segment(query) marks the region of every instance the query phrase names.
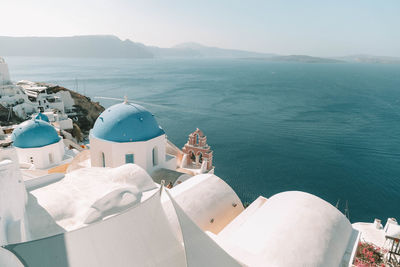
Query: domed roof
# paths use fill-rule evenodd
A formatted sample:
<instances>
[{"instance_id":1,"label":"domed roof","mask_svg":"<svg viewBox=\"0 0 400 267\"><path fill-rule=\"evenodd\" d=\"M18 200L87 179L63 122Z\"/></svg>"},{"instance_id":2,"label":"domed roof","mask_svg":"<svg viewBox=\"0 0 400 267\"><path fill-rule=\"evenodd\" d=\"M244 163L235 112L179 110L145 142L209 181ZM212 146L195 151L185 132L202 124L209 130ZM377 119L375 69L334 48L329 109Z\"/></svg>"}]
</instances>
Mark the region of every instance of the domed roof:
<instances>
[{"instance_id":1,"label":"domed roof","mask_svg":"<svg viewBox=\"0 0 400 267\"><path fill-rule=\"evenodd\" d=\"M44 121L49 122L49 120L48 116L40 112L39 112L35 118L36 120L40 120Z\"/></svg>"},{"instance_id":2,"label":"domed roof","mask_svg":"<svg viewBox=\"0 0 400 267\"><path fill-rule=\"evenodd\" d=\"M29 120L24 122L19 125L14 130L11 137L13 141L14 146L20 148L32 148L41 147L56 143L62 138L58 135L54 127L45 121L39 120L33 119L35 120Z\"/></svg>"},{"instance_id":3,"label":"domed roof","mask_svg":"<svg viewBox=\"0 0 400 267\"><path fill-rule=\"evenodd\" d=\"M165 133L163 129L158 124L153 115L142 106L126 102L114 105L106 109L97 119L90 134L97 138L109 141L118 142L125 142L146 141L161 135Z\"/></svg>"}]
</instances>

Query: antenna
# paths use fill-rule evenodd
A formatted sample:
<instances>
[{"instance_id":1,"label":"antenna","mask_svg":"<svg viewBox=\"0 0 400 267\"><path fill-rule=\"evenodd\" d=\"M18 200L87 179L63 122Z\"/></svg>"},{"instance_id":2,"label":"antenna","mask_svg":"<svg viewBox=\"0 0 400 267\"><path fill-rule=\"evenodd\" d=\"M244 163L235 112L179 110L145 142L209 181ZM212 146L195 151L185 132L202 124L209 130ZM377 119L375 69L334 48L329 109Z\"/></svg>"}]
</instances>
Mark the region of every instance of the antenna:
<instances>
[{"instance_id":1,"label":"antenna","mask_svg":"<svg viewBox=\"0 0 400 267\"><path fill-rule=\"evenodd\" d=\"M340 201L340 197L337 202L335 207L338 209Z\"/></svg>"}]
</instances>

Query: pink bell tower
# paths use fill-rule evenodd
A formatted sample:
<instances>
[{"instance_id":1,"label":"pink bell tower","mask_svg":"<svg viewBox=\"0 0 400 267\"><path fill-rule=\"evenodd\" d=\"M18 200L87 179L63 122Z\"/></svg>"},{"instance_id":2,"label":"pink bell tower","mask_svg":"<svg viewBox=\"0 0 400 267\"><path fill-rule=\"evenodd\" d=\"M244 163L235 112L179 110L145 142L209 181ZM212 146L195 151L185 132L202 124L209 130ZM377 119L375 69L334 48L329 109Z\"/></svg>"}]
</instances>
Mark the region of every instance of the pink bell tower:
<instances>
[{"instance_id":1,"label":"pink bell tower","mask_svg":"<svg viewBox=\"0 0 400 267\"><path fill-rule=\"evenodd\" d=\"M186 166L190 168L194 168L194 169L202 167L203 162L206 162L206 171L210 171L213 167L212 162L213 156L213 152L210 147L207 143L207 138L202 131L197 128L193 133L189 134L188 142L183 146L182 150L185 155L187 155L185 158L187 159Z\"/></svg>"}]
</instances>

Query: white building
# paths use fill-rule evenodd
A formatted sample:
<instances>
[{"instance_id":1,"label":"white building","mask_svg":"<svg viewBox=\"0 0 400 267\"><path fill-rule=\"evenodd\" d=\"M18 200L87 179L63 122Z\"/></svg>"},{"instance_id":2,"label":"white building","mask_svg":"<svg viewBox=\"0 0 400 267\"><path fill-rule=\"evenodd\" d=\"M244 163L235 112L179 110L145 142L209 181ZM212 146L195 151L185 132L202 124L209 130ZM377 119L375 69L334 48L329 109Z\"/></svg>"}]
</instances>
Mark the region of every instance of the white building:
<instances>
[{"instance_id":1,"label":"white building","mask_svg":"<svg viewBox=\"0 0 400 267\"><path fill-rule=\"evenodd\" d=\"M73 129L73 122L66 114L59 112L48 111L46 112L40 112L37 114L32 114L32 118L36 118L39 116L40 119L50 123L51 124L55 127L60 130L66 130Z\"/></svg>"},{"instance_id":2,"label":"white building","mask_svg":"<svg viewBox=\"0 0 400 267\"><path fill-rule=\"evenodd\" d=\"M36 119L23 122L14 129L11 137L13 144L17 151L19 163L25 163L32 164L37 169L45 169L61 163L64 157L64 144L62 138L59 136L54 127L44 120Z\"/></svg>"},{"instance_id":3,"label":"white building","mask_svg":"<svg viewBox=\"0 0 400 267\"><path fill-rule=\"evenodd\" d=\"M8 66L3 58L0 57L0 86L2 86L6 85L11 84L9 73Z\"/></svg>"},{"instance_id":4,"label":"white building","mask_svg":"<svg viewBox=\"0 0 400 267\"><path fill-rule=\"evenodd\" d=\"M162 168L176 170L176 158L166 153L166 144L167 140L164 130L160 127L152 114L141 106L126 102L117 104L108 108L98 117L90 134L90 142L91 164L95 167L117 167L129 163L134 163L140 166L150 173L157 169Z\"/></svg>"},{"instance_id":5,"label":"white building","mask_svg":"<svg viewBox=\"0 0 400 267\"><path fill-rule=\"evenodd\" d=\"M4 59L0 57L0 104L6 107L10 107L18 117L23 119L28 118L31 114L40 112L51 111L51 112L56 111L63 114L68 110L69 112L73 107L74 101L68 91L61 91L54 94L48 92L48 87L38 83L24 80L20 81L15 85L11 81L7 64ZM61 124L65 123L70 124L63 119L65 118L60 118ZM64 127L70 127L67 125L61 125L60 127Z\"/></svg>"}]
</instances>

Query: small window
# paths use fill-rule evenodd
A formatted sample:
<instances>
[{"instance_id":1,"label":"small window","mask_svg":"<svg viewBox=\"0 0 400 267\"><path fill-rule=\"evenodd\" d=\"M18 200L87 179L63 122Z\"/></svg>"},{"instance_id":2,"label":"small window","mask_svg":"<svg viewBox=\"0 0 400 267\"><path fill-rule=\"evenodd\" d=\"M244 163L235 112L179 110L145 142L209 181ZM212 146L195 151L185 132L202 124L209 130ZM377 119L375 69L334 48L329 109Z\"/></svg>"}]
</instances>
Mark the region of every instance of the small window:
<instances>
[{"instance_id":1,"label":"small window","mask_svg":"<svg viewBox=\"0 0 400 267\"><path fill-rule=\"evenodd\" d=\"M53 154L51 153L49 153L49 163L52 164L54 163Z\"/></svg>"},{"instance_id":2,"label":"small window","mask_svg":"<svg viewBox=\"0 0 400 267\"><path fill-rule=\"evenodd\" d=\"M152 151L152 156L153 166L159 165L158 164L158 151L157 147L154 147Z\"/></svg>"},{"instance_id":3,"label":"small window","mask_svg":"<svg viewBox=\"0 0 400 267\"><path fill-rule=\"evenodd\" d=\"M134 154L126 154L125 157L125 163L134 163Z\"/></svg>"},{"instance_id":4,"label":"small window","mask_svg":"<svg viewBox=\"0 0 400 267\"><path fill-rule=\"evenodd\" d=\"M102 166L103 167L105 167L105 154L102 152L101 154Z\"/></svg>"}]
</instances>

